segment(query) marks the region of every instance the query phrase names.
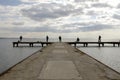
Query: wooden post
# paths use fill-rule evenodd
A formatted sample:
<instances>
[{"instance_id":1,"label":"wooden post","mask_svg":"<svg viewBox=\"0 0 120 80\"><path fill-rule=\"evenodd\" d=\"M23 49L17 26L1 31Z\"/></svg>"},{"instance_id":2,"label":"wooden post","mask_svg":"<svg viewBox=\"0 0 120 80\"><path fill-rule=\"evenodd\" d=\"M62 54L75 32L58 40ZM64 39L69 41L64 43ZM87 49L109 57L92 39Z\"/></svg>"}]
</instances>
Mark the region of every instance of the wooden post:
<instances>
[{"instance_id":1,"label":"wooden post","mask_svg":"<svg viewBox=\"0 0 120 80\"><path fill-rule=\"evenodd\" d=\"M31 43L31 44L33 48L33 43Z\"/></svg>"},{"instance_id":2,"label":"wooden post","mask_svg":"<svg viewBox=\"0 0 120 80\"><path fill-rule=\"evenodd\" d=\"M85 43L83 43L84 48L85 47Z\"/></svg>"},{"instance_id":3,"label":"wooden post","mask_svg":"<svg viewBox=\"0 0 120 80\"><path fill-rule=\"evenodd\" d=\"M43 42L42 44L41 42L42 48L44 46Z\"/></svg>"},{"instance_id":4,"label":"wooden post","mask_svg":"<svg viewBox=\"0 0 120 80\"><path fill-rule=\"evenodd\" d=\"M76 43L74 45L76 48Z\"/></svg>"},{"instance_id":5,"label":"wooden post","mask_svg":"<svg viewBox=\"0 0 120 80\"><path fill-rule=\"evenodd\" d=\"M29 43L29 47L31 47L31 43Z\"/></svg>"},{"instance_id":6,"label":"wooden post","mask_svg":"<svg viewBox=\"0 0 120 80\"><path fill-rule=\"evenodd\" d=\"M115 43L113 43L113 47L115 47Z\"/></svg>"},{"instance_id":7,"label":"wooden post","mask_svg":"<svg viewBox=\"0 0 120 80\"><path fill-rule=\"evenodd\" d=\"M86 48L88 45L88 43L86 43Z\"/></svg>"},{"instance_id":8,"label":"wooden post","mask_svg":"<svg viewBox=\"0 0 120 80\"><path fill-rule=\"evenodd\" d=\"M88 43L85 43L85 47L89 46L88 45Z\"/></svg>"},{"instance_id":9,"label":"wooden post","mask_svg":"<svg viewBox=\"0 0 120 80\"><path fill-rule=\"evenodd\" d=\"M118 43L118 48L120 45L120 43Z\"/></svg>"},{"instance_id":10,"label":"wooden post","mask_svg":"<svg viewBox=\"0 0 120 80\"><path fill-rule=\"evenodd\" d=\"M18 43L16 43L17 48L18 47Z\"/></svg>"},{"instance_id":11,"label":"wooden post","mask_svg":"<svg viewBox=\"0 0 120 80\"><path fill-rule=\"evenodd\" d=\"M100 43L98 43L99 48L100 47Z\"/></svg>"},{"instance_id":12,"label":"wooden post","mask_svg":"<svg viewBox=\"0 0 120 80\"><path fill-rule=\"evenodd\" d=\"M102 47L104 47L104 43L102 43Z\"/></svg>"}]
</instances>

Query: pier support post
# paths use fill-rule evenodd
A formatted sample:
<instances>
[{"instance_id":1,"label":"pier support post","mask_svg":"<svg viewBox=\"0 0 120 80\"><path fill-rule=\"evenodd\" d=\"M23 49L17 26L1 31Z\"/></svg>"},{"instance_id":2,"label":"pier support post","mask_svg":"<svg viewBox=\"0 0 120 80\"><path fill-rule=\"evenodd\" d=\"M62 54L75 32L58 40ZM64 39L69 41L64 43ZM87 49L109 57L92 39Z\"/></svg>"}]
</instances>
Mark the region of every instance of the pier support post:
<instances>
[{"instance_id":1,"label":"pier support post","mask_svg":"<svg viewBox=\"0 0 120 80\"><path fill-rule=\"evenodd\" d=\"M83 45L85 48L85 43Z\"/></svg>"},{"instance_id":2,"label":"pier support post","mask_svg":"<svg viewBox=\"0 0 120 80\"><path fill-rule=\"evenodd\" d=\"M33 47L33 43L29 43L29 46L32 47Z\"/></svg>"},{"instance_id":3,"label":"pier support post","mask_svg":"<svg viewBox=\"0 0 120 80\"><path fill-rule=\"evenodd\" d=\"M113 43L113 47L115 47L115 43Z\"/></svg>"},{"instance_id":4,"label":"pier support post","mask_svg":"<svg viewBox=\"0 0 120 80\"><path fill-rule=\"evenodd\" d=\"M118 43L118 48L120 45L120 43Z\"/></svg>"},{"instance_id":5,"label":"pier support post","mask_svg":"<svg viewBox=\"0 0 120 80\"><path fill-rule=\"evenodd\" d=\"M88 45L88 43L86 43L86 48Z\"/></svg>"},{"instance_id":6,"label":"pier support post","mask_svg":"<svg viewBox=\"0 0 120 80\"><path fill-rule=\"evenodd\" d=\"M29 43L30 48L31 47L31 43Z\"/></svg>"},{"instance_id":7,"label":"pier support post","mask_svg":"<svg viewBox=\"0 0 120 80\"><path fill-rule=\"evenodd\" d=\"M76 48L76 43L74 45Z\"/></svg>"},{"instance_id":8,"label":"pier support post","mask_svg":"<svg viewBox=\"0 0 120 80\"><path fill-rule=\"evenodd\" d=\"M32 48L33 47L33 43L31 43Z\"/></svg>"},{"instance_id":9,"label":"pier support post","mask_svg":"<svg viewBox=\"0 0 120 80\"><path fill-rule=\"evenodd\" d=\"M43 42L42 44L41 42L42 48L44 46Z\"/></svg>"},{"instance_id":10,"label":"pier support post","mask_svg":"<svg viewBox=\"0 0 120 80\"><path fill-rule=\"evenodd\" d=\"M16 47L18 47L18 43L16 43Z\"/></svg>"},{"instance_id":11,"label":"pier support post","mask_svg":"<svg viewBox=\"0 0 120 80\"><path fill-rule=\"evenodd\" d=\"M100 43L98 43L99 48L100 47Z\"/></svg>"},{"instance_id":12,"label":"pier support post","mask_svg":"<svg viewBox=\"0 0 120 80\"><path fill-rule=\"evenodd\" d=\"M104 43L102 43L102 47L104 47Z\"/></svg>"}]
</instances>

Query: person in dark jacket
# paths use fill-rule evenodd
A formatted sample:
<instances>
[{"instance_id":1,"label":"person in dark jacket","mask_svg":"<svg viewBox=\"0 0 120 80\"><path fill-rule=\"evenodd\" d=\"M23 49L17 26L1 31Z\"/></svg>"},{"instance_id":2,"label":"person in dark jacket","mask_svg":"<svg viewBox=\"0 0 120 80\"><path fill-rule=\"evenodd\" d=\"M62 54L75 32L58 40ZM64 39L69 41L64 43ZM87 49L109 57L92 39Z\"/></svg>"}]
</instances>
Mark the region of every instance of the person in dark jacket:
<instances>
[{"instance_id":1,"label":"person in dark jacket","mask_svg":"<svg viewBox=\"0 0 120 80\"><path fill-rule=\"evenodd\" d=\"M23 37L21 35L20 37L20 41L22 41Z\"/></svg>"},{"instance_id":2,"label":"person in dark jacket","mask_svg":"<svg viewBox=\"0 0 120 80\"><path fill-rule=\"evenodd\" d=\"M46 36L46 42L48 42L49 38L50 37Z\"/></svg>"},{"instance_id":3,"label":"person in dark jacket","mask_svg":"<svg viewBox=\"0 0 120 80\"><path fill-rule=\"evenodd\" d=\"M63 41L62 40L61 36L59 36L59 42Z\"/></svg>"}]
</instances>

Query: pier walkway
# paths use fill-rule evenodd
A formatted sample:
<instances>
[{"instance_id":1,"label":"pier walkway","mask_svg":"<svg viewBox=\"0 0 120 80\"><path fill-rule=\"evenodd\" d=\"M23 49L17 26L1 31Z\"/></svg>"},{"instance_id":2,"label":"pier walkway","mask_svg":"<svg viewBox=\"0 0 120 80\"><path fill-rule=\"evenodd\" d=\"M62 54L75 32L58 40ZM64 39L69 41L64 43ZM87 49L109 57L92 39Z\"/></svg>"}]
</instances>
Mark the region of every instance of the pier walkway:
<instances>
[{"instance_id":1,"label":"pier walkway","mask_svg":"<svg viewBox=\"0 0 120 80\"><path fill-rule=\"evenodd\" d=\"M120 74L113 70L96 60L84 53L66 43L53 43L55 44L51 44L45 47L43 47L43 49L37 52L16 65L9 70L7 72L0 76L0 80L120 80Z\"/></svg>"}]
</instances>

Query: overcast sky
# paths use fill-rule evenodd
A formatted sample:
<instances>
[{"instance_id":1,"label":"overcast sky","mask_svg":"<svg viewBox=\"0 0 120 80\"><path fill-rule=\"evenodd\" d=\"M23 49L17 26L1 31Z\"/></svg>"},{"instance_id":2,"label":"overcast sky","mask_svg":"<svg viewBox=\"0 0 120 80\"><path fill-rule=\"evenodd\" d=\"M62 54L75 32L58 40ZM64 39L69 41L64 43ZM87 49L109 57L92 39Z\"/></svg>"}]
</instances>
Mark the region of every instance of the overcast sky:
<instances>
[{"instance_id":1,"label":"overcast sky","mask_svg":"<svg viewBox=\"0 0 120 80\"><path fill-rule=\"evenodd\" d=\"M0 37L18 37L21 35L23 35L25 37L31 37L42 38L46 36L47 35L51 37L56 37L60 35L64 37L68 37L70 38L74 37L89 38L95 38L99 35L103 36L103 38L116 38L120 39L120 0L0 0Z\"/></svg>"}]
</instances>

